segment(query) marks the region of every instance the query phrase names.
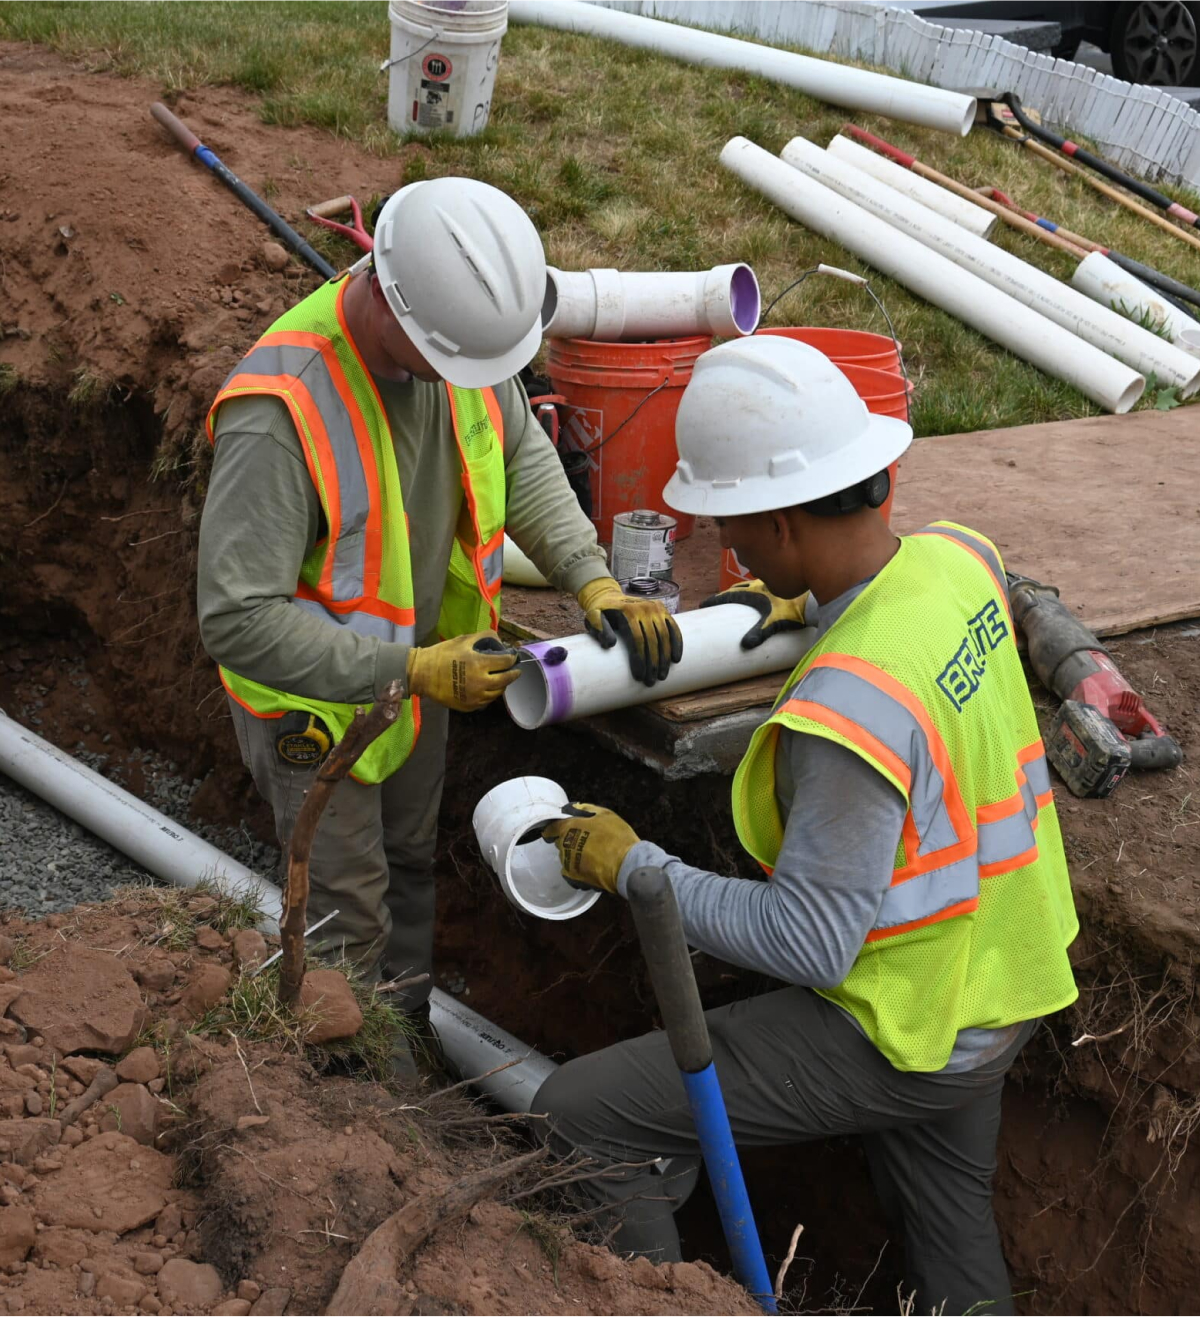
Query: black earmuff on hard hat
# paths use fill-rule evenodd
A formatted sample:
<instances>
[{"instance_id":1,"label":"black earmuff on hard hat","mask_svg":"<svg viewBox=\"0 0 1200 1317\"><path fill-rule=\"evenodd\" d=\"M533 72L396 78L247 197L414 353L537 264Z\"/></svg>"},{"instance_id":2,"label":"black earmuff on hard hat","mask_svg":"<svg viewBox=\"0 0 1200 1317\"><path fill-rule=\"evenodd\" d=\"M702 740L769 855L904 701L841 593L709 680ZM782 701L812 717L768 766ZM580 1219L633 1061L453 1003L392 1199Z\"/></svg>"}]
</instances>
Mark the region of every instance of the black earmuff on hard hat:
<instances>
[{"instance_id":1,"label":"black earmuff on hard hat","mask_svg":"<svg viewBox=\"0 0 1200 1317\"><path fill-rule=\"evenodd\" d=\"M857 512L863 507L878 508L885 503L890 491L890 473L885 469L864 480L834 493L801 505L803 510L815 516L837 516Z\"/></svg>"}]
</instances>

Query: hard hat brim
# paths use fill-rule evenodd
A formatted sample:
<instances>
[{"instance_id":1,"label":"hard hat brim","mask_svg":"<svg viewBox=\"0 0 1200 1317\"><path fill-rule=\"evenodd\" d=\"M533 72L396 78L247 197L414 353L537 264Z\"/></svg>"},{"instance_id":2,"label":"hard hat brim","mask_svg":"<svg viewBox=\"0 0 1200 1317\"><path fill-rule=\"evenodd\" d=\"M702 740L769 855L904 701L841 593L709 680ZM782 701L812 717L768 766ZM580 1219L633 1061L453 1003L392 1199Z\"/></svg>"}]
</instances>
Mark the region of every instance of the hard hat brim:
<instances>
[{"instance_id":1,"label":"hard hat brim","mask_svg":"<svg viewBox=\"0 0 1200 1317\"><path fill-rule=\"evenodd\" d=\"M427 340L410 316L396 316L398 321L420 354L447 382L456 387L467 389L495 387L516 375L534 359L541 345L542 335L539 317L518 344L503 354L487 358L473 358L465 355L446 353Z\"/></svg>"},{"instance_id":2,"label":"hard hat brim","mask_svg":"<svg viewBox=\"0 0 1200 1317\"><path fill-rule=\"evenodd\" d=\"M716 489L710 481L683 482L677 470L663 489L663 500L674 510L684 514L729 517L788 508L835 493L890 466L910 447L914 435L909 424L894 417L871 415L866 430L857 441L818 464L782 476L754 475Z\"/></svg>"}]
</instances>

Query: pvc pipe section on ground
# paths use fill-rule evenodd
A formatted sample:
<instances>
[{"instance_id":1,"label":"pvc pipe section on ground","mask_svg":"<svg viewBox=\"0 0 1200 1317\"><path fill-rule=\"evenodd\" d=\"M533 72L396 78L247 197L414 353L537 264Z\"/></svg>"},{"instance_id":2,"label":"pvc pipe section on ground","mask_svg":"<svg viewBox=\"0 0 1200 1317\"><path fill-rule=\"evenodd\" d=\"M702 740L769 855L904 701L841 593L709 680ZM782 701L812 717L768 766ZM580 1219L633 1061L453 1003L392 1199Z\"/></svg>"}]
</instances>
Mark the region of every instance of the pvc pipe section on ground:
<instances>
[{"instance_id":1,"label":"pvc pipe section on ground","mask_svg":"<svg viewBox=\"0 0 1200 1317\"><path fill-rule=\"evenodd\" d=\"M512 20L586 33L699 65L744 71L800 90L821 101L963 136L970 131L975 115L975 98L968 96L715 33L570 0L510 0L509 15Z\"/></svg>"},{"instance_id":2,"label":"pvc pipe section on ground","mask_svg":"<svg viewBox=\"0 0 1200 1317\"><path fill-rule=\"evenodd\" d=\"M506 533L503 542L503 578L505 583L528 588L548 588L550 583L531 560Z\"/></svg>"},{"instance_id":3,"label":"pvc pipe section on ground","mask_svg":"<svg viewBox=\"0 0 1200 1317\"><path fill-rule=\"evenodd\" d=\"M726 264L707 271L628 273L612 269L594 269L571 273L548 267L546 294L542 312L543 336L550 338L582 338L610 342L678 337L701 334L734 337L752 334L758 325L761 307L760 290L752 268L744 264Z\"/></svg>"},{"instance_id":4,"label":"pvc pipe section on ground","mask_svg":"<svg viewBox=\"0 0 1200 1317\"><path fill-rule=\"evenodd\" d=\"M999 221L997 215L979 206L846 137L840 134L832 138L826 149L829 154L859 169L898 192L920 203L979 237L988 239Z\"/></svg>"},{"instance_id":5,"label":"pvc pipe section on ground","mask_svg":"<svg viewBox=\"0 0 1200 1317\"><path fill-rule=\"evenodd\" d=\"M853 252L864 261L1053 377L1065 380L1108 411L1126 413L1140 397L1145 387L1145 378L978 277L746 139L737 136L728 142L719 156L722 165L807 227Z\"/></svg>"},{"instance_id":6,"label":"pvc pipe section on ground","mask_svg":"<svg viewBox=\"0 0 1200 1317\"><path fill-rule=\"evenodd\" d=\"M624 645L604 649L588 634L526 645L523 652L533 655L537 662L523 662L521 676L506 689L504 702L517 725L531 729L629 707L729 682L794 668L815 641L815 627L775 635L753 650L741 649L740 640L757 618L747 605L732 603L675 615L683 638L682 661L672 666L666 679L649 688L632 678Z\"/></svg>"},{"instance_id":7,"label":"pvc pipe section on ground","mask_svg":"<svg viewBox=\"0 0 1200 1317\"><path fill-rule=\"evenodd\" d=\"M1096 252L1089 255L1079 263L1070 281L1075 289L1121 315L1140 321L1146 319L1162 328L1176 347L1200 357L1200 322L1185 314L1156 291L1119 267L1102 253Z\"/></svg>"},{"instance_id":8,"label":"pvc pipe section on ground","mask_svg":"<svg viewBox=\"0 0 1200 1317\"><path fill-rule=\"evenodd\" d=\"M176 885L190 888L207 878L232 896L253 896L275 930L282 910L278 892L251 870L7 716L0 713L0 770L152 873Z\"/></svg>"},{"instance_id":9,"label":"pvc pipe section on ground","mask_svg":"<svg viewBox=\"0 0 1200 1317\"><path fill-rule=\"evenodd\" d=\"M1200 361L1157 335L1096 302L1033 265L971 233L825 151L803 137L795 137L783 148L782 157L789 165L945 257L1096 348L1147 376L1153 372L1159 380L1179 387L1186 397L1200 387Z\"/></svg>"},{"instance_id":10,"label":"pvc pipe section on ground","mask_svg":"<svg viewBox=\"0 0 1200 1317\"><path fill-rule=\"evenodd\" d=\"M157 877L178 886L193 888L201 878L212 878L225 892L253 895L264 916L259 928L276 933L283 908L281 890L175 822L0 712L0 771L115 847ZM555 1063L437 988L430 993L431 1021L438 1033L448 1060L464 1078L473 1078L502 1065L508 1068L482 1079L474 1086L510 1111L527 1112L540 1085L557 1067Z\"/></svg>"}]
</instances>

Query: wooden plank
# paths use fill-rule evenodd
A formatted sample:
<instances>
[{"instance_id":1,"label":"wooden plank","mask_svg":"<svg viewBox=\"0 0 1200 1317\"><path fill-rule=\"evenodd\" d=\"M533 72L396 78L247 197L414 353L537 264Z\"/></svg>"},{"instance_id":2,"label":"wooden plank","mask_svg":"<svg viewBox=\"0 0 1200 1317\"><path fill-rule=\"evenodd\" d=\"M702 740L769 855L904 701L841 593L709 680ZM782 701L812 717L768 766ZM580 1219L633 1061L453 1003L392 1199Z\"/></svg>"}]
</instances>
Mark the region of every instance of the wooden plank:
<instances>
[{"instance_id":1,"label":"wooden plank","mask_svg":"<svg viewBox=\"0 0 1200 1317\"><path fill-rule=\"evenodd\" d=\"M919 440L902 460L892 521L900 534L943 518L977 529L997 543L1009 569L1057 586L1066 604L1100 635L1110 635L1200 615L1200 411L1188 406L1167 412L1150 411Z\"/></svg>"}]
</instances>

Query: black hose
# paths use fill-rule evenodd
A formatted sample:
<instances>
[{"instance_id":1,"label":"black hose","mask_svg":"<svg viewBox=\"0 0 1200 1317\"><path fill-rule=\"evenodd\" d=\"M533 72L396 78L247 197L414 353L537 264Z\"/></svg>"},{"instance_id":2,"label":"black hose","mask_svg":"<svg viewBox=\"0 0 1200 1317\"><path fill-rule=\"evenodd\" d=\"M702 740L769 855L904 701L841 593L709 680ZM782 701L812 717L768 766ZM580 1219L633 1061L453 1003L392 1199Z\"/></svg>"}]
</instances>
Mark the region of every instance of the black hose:
<instances>
[{"instance_id":1,"label":"black hose","mask_svg":"<svg viewBox=\"0 0 1200 1317\"><path fill-rule=\"evenodd\" d=\"M1165 295L1192 303L1200 308L1200 294L1197 290L1137 261L1109 249L1107 253L1107 258L1124 270ZM1194 315L1190 310L1187 314Z\"/></svg>"},{"instance_id":2,"label":"black hose","mask_svg":"<svg viewBox=\"0 0 1200 1317\"><path fill-rule=\"evenodd\" d=\"M1074 143L1033 121L1023 110L1019 96L1010 91L1002 99L1010 108L1023 129L1037 139L1053 147L1069 158L1082 163L1170 215L1195 227L1200 227L1200 217L1162 193Z\"/></svg>"}]
</instances>

